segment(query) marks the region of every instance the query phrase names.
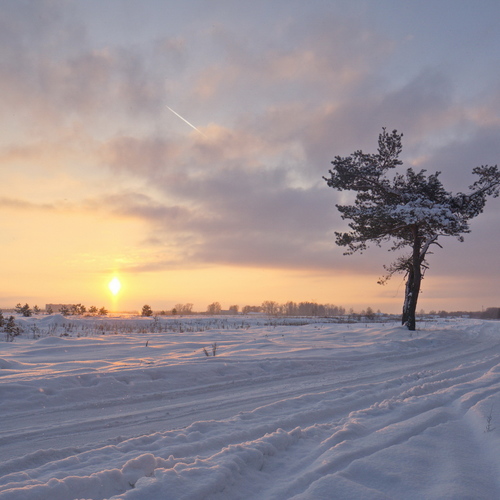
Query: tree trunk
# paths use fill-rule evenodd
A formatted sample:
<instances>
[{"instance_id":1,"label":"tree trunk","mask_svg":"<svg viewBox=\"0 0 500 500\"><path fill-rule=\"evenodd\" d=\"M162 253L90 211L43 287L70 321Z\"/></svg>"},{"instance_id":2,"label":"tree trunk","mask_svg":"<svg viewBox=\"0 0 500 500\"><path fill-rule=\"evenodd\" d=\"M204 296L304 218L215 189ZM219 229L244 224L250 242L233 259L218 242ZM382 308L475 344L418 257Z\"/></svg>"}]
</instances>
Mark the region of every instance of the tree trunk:
<instances>
[{"instance_id":1,"label":"tree trunk","mask_svg":"<svg viewBox=\"0 0 500 500\"><path fill-rule=\"evenodd\" d=\"M413 252L407 279L405 290L405 298L402 317L402 324L407 326L409 330L414 331L416 328L416 311L418 298L420 290L422 277L421 266L421 261L422 259L420 253L421 241L418 232L418 228L414 226L413 231L414 238L413 247Z\"/></svg>"},{"instance_id":2,"label":"tree trunk","mask_svg":"<svg viewBox=\"0 0 500 500\"><path fill-rule=\"evenodd\" d=\"M408 271L405 287L405 297L403 306L402 317L402 325L407 325L410 314L409 315L410 306L410 302L411 292L413 288L413 268L412 265Z\"/></svg>"},{"instance_id":3,"label":"tree trunk","mask_svg":"<svg viewBox=\"0 0 500 500\"><path fill-rule=\"evenodd\" d=\"M419 264L417 264L419 268L417 273L414 272L412 279L408 281L406 285L405 296L405 304L403 314L403 323L407 326L409 330L414 331L416 328L416 311L418 298L420 290L421 282L421 275L420 268Z\"/></svg>"}]
</instances>

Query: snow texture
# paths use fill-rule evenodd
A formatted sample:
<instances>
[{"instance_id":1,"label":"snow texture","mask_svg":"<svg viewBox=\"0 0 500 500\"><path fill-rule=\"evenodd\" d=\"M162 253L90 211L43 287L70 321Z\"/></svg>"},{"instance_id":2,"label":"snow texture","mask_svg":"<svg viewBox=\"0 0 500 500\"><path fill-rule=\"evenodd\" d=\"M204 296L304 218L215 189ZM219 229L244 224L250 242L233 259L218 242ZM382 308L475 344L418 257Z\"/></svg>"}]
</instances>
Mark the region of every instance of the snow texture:
<instances>
[{"instance_id":1,"label":"snow texture","mask_svg":"<svg viewBox=\"0 0 500 500\"><path fill-rule=\"evenodd\" d=\"M178 331L171 331L174 319L70 319L54 316L19 320L25 333L13 342L0 344L0 500L118 500L357 499L500 499L500 391L500 322L465 320L426 322L413 334L396 324L339 324L310 320L271 324L261 319L175 319ZM217 343L216 357L212 355L212 343Z\"/></svg>"}]
</instances>

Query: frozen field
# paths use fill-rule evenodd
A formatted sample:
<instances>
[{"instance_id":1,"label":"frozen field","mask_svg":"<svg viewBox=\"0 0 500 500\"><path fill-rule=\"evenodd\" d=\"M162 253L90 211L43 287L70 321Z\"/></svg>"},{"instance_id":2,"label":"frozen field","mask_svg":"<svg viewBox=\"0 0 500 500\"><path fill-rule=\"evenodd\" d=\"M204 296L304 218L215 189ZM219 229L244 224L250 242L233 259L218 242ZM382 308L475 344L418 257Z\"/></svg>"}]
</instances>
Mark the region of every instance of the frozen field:
<instances>
[{"instance_id":1,"label":"frozen field","mask_svg":"<svg viewBox=\"0 0 500 500\"><path fill-rule=\"evenodd\" d=\"M0 500L121 499L125 500L348 499L499 499L500 491L500 322L468 320L422 323L414 334L394 323L376 324L297 323L293 325L271 325L261 318L174 319L65 319L58 315L21 322L26 333L11 343L0 341ZM211 355L216 342L216 356Z\"/></svg>"}]
</instances>

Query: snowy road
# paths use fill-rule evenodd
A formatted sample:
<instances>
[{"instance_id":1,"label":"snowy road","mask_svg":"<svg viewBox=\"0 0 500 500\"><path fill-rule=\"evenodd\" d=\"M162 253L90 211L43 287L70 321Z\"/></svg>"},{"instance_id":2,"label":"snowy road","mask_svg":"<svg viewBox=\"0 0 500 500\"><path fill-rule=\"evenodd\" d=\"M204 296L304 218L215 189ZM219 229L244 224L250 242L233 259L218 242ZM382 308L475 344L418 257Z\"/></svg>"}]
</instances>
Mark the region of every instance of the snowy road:
<instances>
[{"instance_id":1,"label":"snowy road","mask_svg":"<svg viewBox=\"0 0 500 500\"><path fill-rule=\"evenodd\" d=\"M117 499L383 499L500 498L500 443L496 426L500 419L500 322L467 321L427 323L411 338L408 331L394 324L264 326L257 321L247 329L224 329L185 333L130 333L72 338L51 336L2 344L0 354L0 454L0 500ZM202 352L217 341L217 356L206 357Z\"/></svg>"}]
</instances>

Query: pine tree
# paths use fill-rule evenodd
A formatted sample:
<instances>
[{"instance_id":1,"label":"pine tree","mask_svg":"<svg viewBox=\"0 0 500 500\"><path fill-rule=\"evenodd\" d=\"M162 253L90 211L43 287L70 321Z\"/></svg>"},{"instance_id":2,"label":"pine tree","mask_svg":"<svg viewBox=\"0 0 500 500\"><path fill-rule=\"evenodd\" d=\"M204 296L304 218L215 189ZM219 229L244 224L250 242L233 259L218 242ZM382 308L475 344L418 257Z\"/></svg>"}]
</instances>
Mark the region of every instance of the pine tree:
<instances>
[{"instance_id":1,"label":"pine tree","mask_svg":"<svg viewBox=\"0 0 500 500\"><path fill-rule=\"evenodd\" d=\"M10 316L5 326L6 337L7 341L13 341L14 337L20 335L20 329L15 323L14 317Z\"/></svg>"},{"instance_id":2,"label":"pine tree","mask_svg":"<svg viewBox=\"0 0 500 500\"><path fill-rule=\"evenodd\" d=\"M32 311L28 304L26 303L20 310L21 314L25 317L29 317L32 316Z\"/></svg>"},{"instance_id":3,"label":"pine tree","mask_svg":"<svg viewBox=\"0 0 500 500\"><path fill-rule=\"evenodd\" d=\"M335 156L329 178L323 177L330 188L357 192L352 205L336 205L343 219L349 220L350 232L335 232L337 245L347 247L346 255L365 251L371 242L379 246L384 242L390 242L392 251L408 248L409 252L397 258L395 262L385 268L388 274L379 281L384 284L393 274L400 272L405 274L406 282L402 321L410 330L415 330L415 313L423 275L428 267L426 256L432 244L441 247L437 240L441 236L455 236L459 241L463 241L463 234L470 232L469 220L482 213L488 196L498 197L500 188L500 173L496 165L476 167L471 172L479 177L469 188L469 194L459 193L455 195L445 190L439 178L440 172L428 175L424 169L417 173L409 167L405 174L395 173L392 179L387 177L388 171L403 164L399 157L402 150L402 135L395 130L389 134L384 128L379 137L377 154L366 154L359 150L347 157Z\"/></svg>"},{"instance_id":4,"label":"pine tree","mask_svg":"<svg viewBox=\"0 0 500 500\"><path fill-rule=\"evenodd\" d=\"M149 305L144 305L142 308L142 310L141 315L144 316L149 317L153 315L153 311Z\"/></svg>"}]
</instances>

